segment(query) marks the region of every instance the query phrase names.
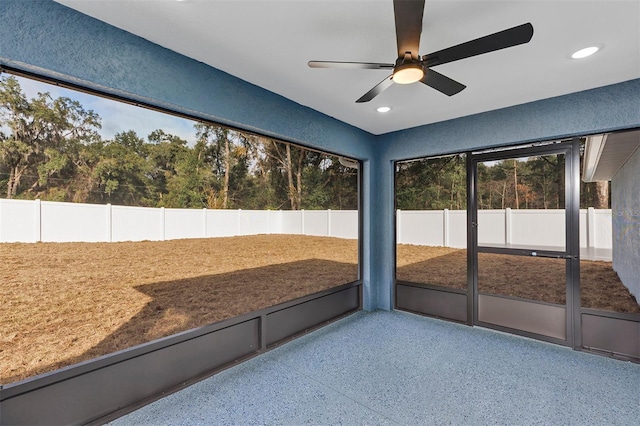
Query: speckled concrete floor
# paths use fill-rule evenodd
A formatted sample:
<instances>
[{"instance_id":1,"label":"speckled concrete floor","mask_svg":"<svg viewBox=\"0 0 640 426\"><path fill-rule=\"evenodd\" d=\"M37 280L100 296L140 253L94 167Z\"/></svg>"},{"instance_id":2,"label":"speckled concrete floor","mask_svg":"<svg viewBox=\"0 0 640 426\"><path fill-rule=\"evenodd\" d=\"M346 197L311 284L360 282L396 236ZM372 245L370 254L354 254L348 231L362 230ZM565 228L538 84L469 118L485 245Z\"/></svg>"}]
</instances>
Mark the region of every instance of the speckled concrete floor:
<instances>
[{"instance_id":1,"label":"speckled concrete floor","mask_svg":"<svg viewBox=\"0 0 640 426\"><path fill-rule=\"evenodd\" d=\"M115 421L114 425L277 425L321 424L374 425L380 424L427 425L530 425L534 424L555 425L638 425L640 417L640 365L574 351L563 347L478 328L473 328L405 313L377 311L372 313L360 312L157 401Z\"/></svg>"}]
</instances>

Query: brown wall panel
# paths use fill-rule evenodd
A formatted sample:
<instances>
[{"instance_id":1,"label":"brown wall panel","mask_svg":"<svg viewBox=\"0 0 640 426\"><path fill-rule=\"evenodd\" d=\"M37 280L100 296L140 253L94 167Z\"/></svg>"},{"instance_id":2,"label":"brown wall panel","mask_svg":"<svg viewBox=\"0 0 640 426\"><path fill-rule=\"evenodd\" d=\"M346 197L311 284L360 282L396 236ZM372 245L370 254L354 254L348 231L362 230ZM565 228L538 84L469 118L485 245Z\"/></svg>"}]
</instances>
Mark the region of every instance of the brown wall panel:
<instances>
[{"instance_id":1,"label":"brown wall panel","mask_svg":"<svg viewBox=\"0 0 640 426\"><path fill-rule=\"evenodd\" d=\"M398 284L396 286L396 308L410 311L446 319L463 322L467 322L467 297L465 294L442 291L420 287Z\"/></svg>"},{"instance_id":2,"label":"brown wall panel","mask_svg":"<svg viewBox=\"0 0 640 426\"><path fill-rule=\"evenodd\" d=\"M620 356L631 358L640 362L640 321L635 321L588 314L581 314L582 336L582 344L585 349L594 349L598 351L608 352Z\"/></svg>"},{"instance_id":3,"label":"brown wall panel","mask_svg":"<svg viewBox=\"0 0 640 426\"><path fill-rule=\"evenodd\" d=\"M557 306L502 297L478 294L478 321L486 323L520 330L558 339L566 340L566 308L562 306Z\"/></svg>"},{"instance_id":4,"label":"brown wall panel","mask_svg":"<svg viewBox=\"0 0 640 426\"><path fill-rule=\"evenodd\" d=\"M353 287L331 294L278 311L266 315L266 345L270 346L306 330L331 319L355 310L359 308L360 304L358 287Z\"/></svg>"}]
</instances>

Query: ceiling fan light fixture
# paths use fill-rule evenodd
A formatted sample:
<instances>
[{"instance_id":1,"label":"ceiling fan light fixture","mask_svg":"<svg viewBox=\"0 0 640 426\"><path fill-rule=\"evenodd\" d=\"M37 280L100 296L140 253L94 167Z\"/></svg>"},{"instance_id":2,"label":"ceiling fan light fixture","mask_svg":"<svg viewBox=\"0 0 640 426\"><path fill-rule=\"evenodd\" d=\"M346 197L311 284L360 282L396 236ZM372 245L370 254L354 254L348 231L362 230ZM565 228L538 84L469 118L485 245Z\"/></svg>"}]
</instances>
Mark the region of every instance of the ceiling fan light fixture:
<instances>
[{"instance_id":1,"label":"ceiling fan light fixture","mask_svg":"<svg viewBox=\"0 0 640 426\"><path fill-rule=\"evenodd\" d=\"M391 107L385 106L381 106L376 109L377 112L381 113L385 113L390 111L391 109Z\"/></svg>"},{"instance_id":2,"label":"ceiling fan light fixture","mask_svg":"<svg viewBox=\"0 0 640 426\"><path fill-rule=\"evenodd\" d=\"M408 84L416 82L421 80L424 76L424 71L422 67L419 63L407 63L398 65L394 69L393 78L393 82L400 84Z\"/></svg>"}]
</instances>

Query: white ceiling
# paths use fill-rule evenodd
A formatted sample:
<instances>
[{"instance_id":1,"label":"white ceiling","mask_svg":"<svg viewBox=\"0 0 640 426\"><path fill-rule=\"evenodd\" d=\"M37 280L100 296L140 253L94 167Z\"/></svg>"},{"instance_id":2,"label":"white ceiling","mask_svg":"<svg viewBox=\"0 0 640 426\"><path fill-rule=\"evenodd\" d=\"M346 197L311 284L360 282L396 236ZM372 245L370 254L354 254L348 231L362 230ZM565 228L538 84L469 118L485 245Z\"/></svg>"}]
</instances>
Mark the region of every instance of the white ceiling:
<instances>
[{"instance_id":1,"label":"white ceiling","mask_svg":"<svg viewBox=\"0 0 640 426\"><path fill-rule=\"evenodd\" d=\"M223 71L374 134L380 134L602 86L640 77L640 0L614 1L543 1L427 0L420 47L422 55L528 22L533 23L534 35L531 43L435 67L437 71L468 86L460 94L448 97L422 84L394 85L368 103L356 104L356 100L388 75L384 70L309 69L308 60L352 61L393 63L397 55L392 1L262 0L249 1L163 0L55 0L60 3ZM597 44L603 48L592 57L580 60L570 59L572 51ZM393 107L387 114L376 113L376 108L383 105Z\"/></svg>"}]
</instances>

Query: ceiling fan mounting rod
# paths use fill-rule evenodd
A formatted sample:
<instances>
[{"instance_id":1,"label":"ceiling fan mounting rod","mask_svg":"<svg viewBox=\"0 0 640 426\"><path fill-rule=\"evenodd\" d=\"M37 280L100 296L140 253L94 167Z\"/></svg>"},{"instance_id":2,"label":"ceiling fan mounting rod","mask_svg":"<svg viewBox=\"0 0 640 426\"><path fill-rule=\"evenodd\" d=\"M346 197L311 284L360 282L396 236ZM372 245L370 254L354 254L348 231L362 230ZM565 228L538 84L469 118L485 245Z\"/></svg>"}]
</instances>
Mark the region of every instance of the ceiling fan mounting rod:
<instances>
[{"instance_id":1,"label":"ceiling fan mounting rod","mask_svg":"<svg viewBox=\"0 0 640 426\"><path fill-rule=\"evenodd\" d=\"M422 60L418 57L418 59L415 59L411 54L411 52L406 52L404 56L405 57L398 57L398 58L395 63L394 68L402 65L409 64L422 64Z\"/></svg>"}]
</instances>

